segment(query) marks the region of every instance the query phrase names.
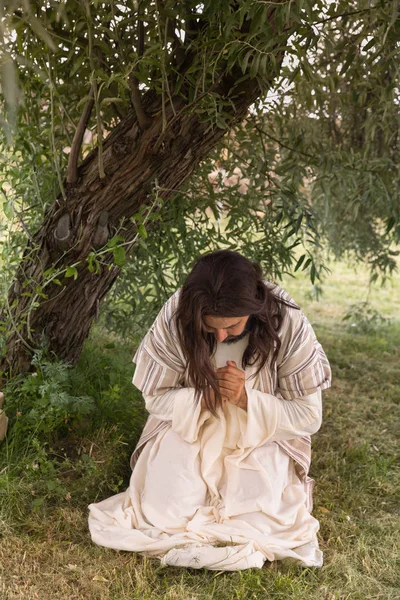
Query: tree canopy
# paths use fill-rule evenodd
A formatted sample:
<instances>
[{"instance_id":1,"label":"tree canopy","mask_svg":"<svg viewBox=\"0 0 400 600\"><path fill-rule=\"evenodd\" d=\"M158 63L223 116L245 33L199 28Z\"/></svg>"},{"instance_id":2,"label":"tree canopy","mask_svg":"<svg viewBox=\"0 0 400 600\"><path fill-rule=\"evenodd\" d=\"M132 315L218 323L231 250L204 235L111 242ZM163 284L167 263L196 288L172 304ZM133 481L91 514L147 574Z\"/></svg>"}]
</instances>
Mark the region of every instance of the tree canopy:
<instances>
[{"instance_id":1,"label":"tree canopy","mask_svg":"<svg viewBox=\"0 0 400 600\"><path fill-rule=\"evenodd\" d=\"M400 26L398 1L389 1L207 1L203 3L142 0L138 2L25 0L3 3L0 20L2 49L1 78L2 125L0 178L2 194L2 288L4 293L15 275L17 280L3 316L6 332L14 328L15 340L25 336L32 324L30 315L83 277L83 267L95 277L104 268L125 272L109 297L106 315L123 329L127 307L148 313L143 307L152 292L156 306L180 282L195 255L221 245L240 248L247 256L260 260L271 278L293 269L308 269L313 283L320 277L326 252L368 262L373 277L386 276L395 269L396 245L399 241L398 78ZM49 241L45 260L33 251L53 234L53 216L58 227L67 212L86 223L95 222L98 242L91 241L76 255L77 237L57 254ZM96 201L112 176L115 181L102 206L102 216L96 213ZM135 177L144 177L139 193L126 171L141 157ZM45 262L42 270L33 267L23 282L27 260ZM170 172L188 166L174 181ZM21 309L20 294L31 295ZM16 313L22 324L15 334ZM45 327L37 321L36 337ZM136 155L127 151L136 144ZM100 302L111 284L100 293Z\"/></svg>"}]
</instances>

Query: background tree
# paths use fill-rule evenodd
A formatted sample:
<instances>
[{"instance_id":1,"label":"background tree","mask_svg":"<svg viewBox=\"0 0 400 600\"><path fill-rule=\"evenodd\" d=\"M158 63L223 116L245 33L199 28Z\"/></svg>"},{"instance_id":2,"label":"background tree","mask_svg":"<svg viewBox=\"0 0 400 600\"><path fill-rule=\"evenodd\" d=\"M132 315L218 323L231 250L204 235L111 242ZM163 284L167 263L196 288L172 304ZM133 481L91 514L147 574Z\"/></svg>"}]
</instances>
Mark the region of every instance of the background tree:
<instances>
[{"instance_id":1,"label":"background tree","mask_svg":"<svg viewBox=\"0 0 400 600\"><path fill-rule=\"evenodd\" d=\"M392 245L399 239L398 166L398 66L399 24L397 2L212 2L77 2L24 2L3 5L2 99L7 109L2 148L3 209L8 220L3 241L3 289L15 278L3 305L3 374L29 368L31 352L43 341L60 357L75 362L101 303L125 264L126 254L134 252L104 314L109 321L122 325L133 309L140 312L152 293L155 307L179 281L193 256L223 243L262 261L271 278L292 267L309 269L313 283L320 275L324 240L337 256L347 252L370 263L373 276L390 273L395 267ZM87 153L83 134L92 131L92 149ZM216 186L209 178L217 163L221 174ZM238 183L227 188L226 182L235 171ZM206 219L207 208L215 214L215 222ZM247 193L238 193L245 177ZM304 249L300 255L294 250L302 244Z\"/></svg>"}]
</instances>

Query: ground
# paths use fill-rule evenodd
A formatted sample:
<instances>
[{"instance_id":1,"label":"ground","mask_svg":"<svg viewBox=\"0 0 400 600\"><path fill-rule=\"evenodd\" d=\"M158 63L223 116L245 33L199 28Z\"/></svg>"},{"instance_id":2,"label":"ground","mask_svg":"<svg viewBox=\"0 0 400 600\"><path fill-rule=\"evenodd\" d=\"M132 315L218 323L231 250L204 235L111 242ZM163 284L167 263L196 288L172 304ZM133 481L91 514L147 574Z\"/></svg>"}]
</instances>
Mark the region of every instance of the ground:
<instances>
[{"instance_id":1,"label":"ground","mask_svg":"<svg viewBox=\"0 0 400 600\"><path fill-rule=\"evenodd\" d=\"M376 287L369 293L370 307L355 311L349 320L342 321L351 304L366 300L368 277L366 271L338 264L323 286L324 293L318 302L312 295L313 290L305 277L286 278L282 284L302 307L310 320L330 360L333 372L333 388L324 393L324 418L322 428L313 438L312 475L315 479L314 513L321 523L320 542L326 563L322 569L308 569L277 563L258 570L230 573L159 567L158 562L125 552L119 552L92 545L87 528L87 504L124 490L129 480L129 456L144 420L143 403L131 390L132 348L125 341L112 339L103 331L93 331L77 368L72 374L75 395L87 394L94 397L104 421L83 419L58 438L18 456L19 472L16 465L16 451L8 439L0 448L1 454L10 458L0 466L1 531L0 558L0 597L5 600L154 600L163 598L171 600L253 600L400 600L399 540L400 536L399 476L400 368L400 276L381 290Z\"/></svg>"}]
</instances>

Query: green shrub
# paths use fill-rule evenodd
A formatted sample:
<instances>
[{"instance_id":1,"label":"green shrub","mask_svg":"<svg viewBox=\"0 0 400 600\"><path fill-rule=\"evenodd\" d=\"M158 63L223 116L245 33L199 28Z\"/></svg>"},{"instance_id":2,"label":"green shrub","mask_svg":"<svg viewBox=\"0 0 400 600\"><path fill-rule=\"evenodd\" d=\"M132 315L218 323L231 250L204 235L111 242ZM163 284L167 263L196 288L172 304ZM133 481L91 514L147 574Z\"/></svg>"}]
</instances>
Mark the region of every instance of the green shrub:
<instances>
[{"instance_id":1,"label":"green shrub","mask_svg":"<svg viewBox=\"0 0 400 600\"><path fill-rule=\"evenodd\" d=\"M375 309L367 302L359 302L359 303L351 305L343 320L347 322L347 328L358 333L371 334L378 332L384 327L390 326L391 320L388 318L384 317L379 311Z\"/></svg>"}]
</instances>

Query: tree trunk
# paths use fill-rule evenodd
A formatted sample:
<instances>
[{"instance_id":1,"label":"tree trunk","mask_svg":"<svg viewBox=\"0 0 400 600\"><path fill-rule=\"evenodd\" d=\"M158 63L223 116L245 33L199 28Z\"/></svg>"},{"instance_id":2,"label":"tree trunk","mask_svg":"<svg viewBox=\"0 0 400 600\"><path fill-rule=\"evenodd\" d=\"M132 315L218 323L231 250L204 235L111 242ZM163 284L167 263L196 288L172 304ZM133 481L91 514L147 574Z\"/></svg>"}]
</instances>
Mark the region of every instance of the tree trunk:
<instances>
[{"instance_id":1,"label":"tree trunk","mask_svg":"<svg viewBox=\"0 0 400 600\"><path fill-rule=\"evenodd\" d=\"M99 177L97 150L80 165L78 182L74 185L66 185L66 200L61 195L47 211L42 224L25 251L16 279L9 292L2 320L10 323L6 341L6 354L0 362L0 378L13 377L19 372L29 370L32 352L44 338L50 350L59 357L73 364L77 361L93 320L97 317L101 302L119 275L120 269L113 264L112 253L103 254L99 273L89 272L87 260L88 254L102 246L111 238L123 223L125 229L117 232L127 241L132 240L137 227L129 220L143 204L149 204L155 181L161 189L159 195L165 202L190 175L197 165L218 142L226 131L200 121L196 112L184 106L182 100L176 101L173 113L171 105L166 106L166 127L163 121L160 98L150 94L144 101L147 115L154 115L148 128L141 130L133 111L118 125L103 143L104 179ZM218 93L233 100L232 124L244 118L249 107L261 92L256 79L248 79L237 85L232 75L225 77L218 86ZM57 282L44 284L51 268L59 271L78 262L76 279L60 275ZM276 54L276 72L270 74L269 85L276 78L284 53L278 50Z\"/></svg>"}]
</instances>

